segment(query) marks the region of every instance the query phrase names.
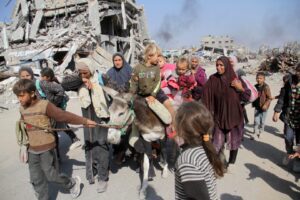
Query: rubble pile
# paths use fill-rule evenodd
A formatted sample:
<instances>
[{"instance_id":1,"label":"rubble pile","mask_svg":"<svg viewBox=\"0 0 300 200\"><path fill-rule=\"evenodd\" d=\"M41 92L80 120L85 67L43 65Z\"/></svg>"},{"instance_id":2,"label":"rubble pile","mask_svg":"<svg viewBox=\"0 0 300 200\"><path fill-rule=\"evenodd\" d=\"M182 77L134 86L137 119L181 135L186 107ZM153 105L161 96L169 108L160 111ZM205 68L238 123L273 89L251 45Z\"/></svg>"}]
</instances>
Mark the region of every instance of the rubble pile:
<instances>
[{"instance_id":1,"label":"rubble pile","mask_svg":"<svg viewBox=\"0 0 300 200\"><path fill-rule=\"evenodd\" d=\"M260 71L277 72L285 72L294 70L295 67L300 60L300 45L296 42L292 42L294 43L289 43L284 46L282 50L278 48L270 49L266 49L264 50L260 49L259 53L260 55L264 55L265 57L261 63L258 70Z\"/></svg>"},{"instance_id":2,"label":"rubble pile","mask_svg":"<svg viewBox=\"0 0 300 200\"><path fill-rule=\"evenodd\" d=\"M12 67L26 65L33 67L40 68L46 66L57 69L61 75L67 68L74 69L74 62L77 58L90 56L94 60L97 68L101 71L106 71L107 67L112 66L111 60L113 52L123 52L126 60L130 63L135 63L144 46L144 42L149 41L143 7L136 5L135 0L111 0L107 1L99 0L17 0L12 15L12 24L0 24L1 33L0 50L0 66L6 65Z\"/></svg>"}]
</instances>

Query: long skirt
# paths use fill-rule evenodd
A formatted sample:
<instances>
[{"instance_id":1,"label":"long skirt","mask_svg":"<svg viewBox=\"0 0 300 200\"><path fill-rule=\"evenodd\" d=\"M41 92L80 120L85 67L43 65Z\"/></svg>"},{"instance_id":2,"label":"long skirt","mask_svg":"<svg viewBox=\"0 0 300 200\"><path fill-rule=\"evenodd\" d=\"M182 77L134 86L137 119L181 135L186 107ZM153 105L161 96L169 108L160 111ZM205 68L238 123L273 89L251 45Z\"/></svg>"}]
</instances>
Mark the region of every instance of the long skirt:
<instances>
[{"instance_id":1,"label":"long skirt","mask_svg":"<svg viewBox=\"0 0 300 200\"><path fill-rule=\"evenodd\" d=\"M94 176L98 174L98 181L102 180L103 181L108 181L109 163L109 146L107 142L107 137L108 129L98 126L94 128L84 128L85 155L86 161L86 177L89 182L92 183L94 182ZM89 106L87 109L82 108L82 113L84 117L88 118L97 122L97 123L101 123L103 120L97 117L94 110L93 106Z\"/></svg>"},{"instance_id":2,"label":"long skirt","mask_svg":"<svg viewBox=\"0 0 300 200\"><path fill-rule=\"evenodd\" d=\"M241 123L241 124L235 127L230 130L225 130L221 129L217 126L215 126L213 133L213 143L217 152L218 154L226 142L226 148L229 150L237 150L240 146L242 142L243 138L244 130L244 122Z\"/></svg>"}]
</instances>

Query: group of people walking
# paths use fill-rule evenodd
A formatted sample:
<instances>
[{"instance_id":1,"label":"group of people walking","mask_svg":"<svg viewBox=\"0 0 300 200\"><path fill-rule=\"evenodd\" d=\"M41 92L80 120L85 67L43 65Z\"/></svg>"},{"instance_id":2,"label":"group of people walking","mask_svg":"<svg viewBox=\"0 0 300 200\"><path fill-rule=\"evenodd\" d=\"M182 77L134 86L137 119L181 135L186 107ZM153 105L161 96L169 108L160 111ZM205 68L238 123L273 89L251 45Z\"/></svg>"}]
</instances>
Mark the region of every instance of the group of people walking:
<instances>
[{"instance_id":1,"label":"group of people walking","mask_svg":"<svg viewBox=\"0 0 300 200\"><path fill-rule=\"evenodd\" d=\"M113 66L104 75L98 72L90 58L82 58L76 61L76 72L65 77L60 83L55 77L52 69L48 68L41 69L40 80L35 79L31 68L24 67L19 70L20 79L14 86L13 90L20 102L21 121L24 121L28 142L22 154L23 161L28 162L31 181L38 199L49 199L48 188L48 182L52 181L61 184L70 190L74 198L80 195L80 177L71 178L59 173L58 162L58 140L56 128L64 127L72 142L72 149L81 145L80 141L76 135L69 127L67 123L84 125L84 145L86 168L86 178L89 184L94 184L97 176L97 191L101 193L107 191L110 159L109 151L111 146L107 141L108 129L97 125L108 123L110 115L108 111L109 101L102 87L107 86L121 93L131 93L145 98L148 104L153 103L156 99L163 104L172 117L172 123L166 126L166 134L181 148L175 167L175 199L218 199L216 189L216 178L223 176L229 166L235 164L239 148L243 140L246 113L244 106L248 103L252 102L255 112L255 120L254 133L259 137L264 129L264 121L272 98L269 86L265 82L265 75L259 71L257 75L256 94L258 98L252 101L254 91L243 77L243 73L236 69L236 57L220 56L216 61L216 72L208 78L205 71L205 67L200 65L198 56L180 57L175 64L166 63L166 59L156 44L150 44L145 48L143 60L133 68L126 61L121 53L114 54L112 58ZM280 111L285 124L284 130L287 152L290 157L295 157L293 149L294 135L299 143L299 117L300 89L299 84L300 64L296 69L297 73L289 78L281 90L275 110L273 120L277 122ZM65 110L68 100L65 90L70 91L77 91L83 117L75 115ZM129 146L128 137L129 132L122 139L120 145L113 145L115 159L121 163L124 158L125 152ZM224 155L225 144L229 152L228 162ZM48 131L41 130L40 126Z\"/></svg>"}]
</instances>

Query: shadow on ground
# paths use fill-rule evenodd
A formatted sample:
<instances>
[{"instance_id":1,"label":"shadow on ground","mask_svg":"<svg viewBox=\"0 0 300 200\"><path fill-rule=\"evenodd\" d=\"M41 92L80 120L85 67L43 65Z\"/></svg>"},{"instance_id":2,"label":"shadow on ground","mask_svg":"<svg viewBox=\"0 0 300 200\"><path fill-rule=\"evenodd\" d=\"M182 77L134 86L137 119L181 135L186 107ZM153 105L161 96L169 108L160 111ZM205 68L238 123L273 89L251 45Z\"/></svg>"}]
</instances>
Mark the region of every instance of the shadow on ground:
<instances>
[{"instance_id":1,"label":"shadow on ground","mask_svg":"<svg viewBox=\"0 0 300 200\"><path fill-rule=\"evenodd\" d=\"M250 180L258 178L260 178L264 181L271 187L276 191L283 193L290 197L290 199L299 199L300 195L300 187L294 183L280 178L274 174L270 173L270 172L263 169L253 164L247 163L245 164L246 168L250 170L249 177L246 179Z\"/></svg>"},{"instance_id":2,"label":"shadow on ground","mask_svg":"<svg viewBox=\"0 0 300 200\"><path fill-rule=\"evenodd\" d=\"M163 198L157 194L154 188L150 185L149 185L147 189L147 198L145 199L150 200L163 200Z\"/></svg>"},{"instance_id":3,"label":"shadow on ground","mask_svg":"<svg viewBox=\"0 0 300 200\"><path fill-rule=\"evenodd\" d=\"M243 198L239 196L229 194L225 193L226 194L221 194L220 200L243 200Z\"/></svg>"}]
</instances>

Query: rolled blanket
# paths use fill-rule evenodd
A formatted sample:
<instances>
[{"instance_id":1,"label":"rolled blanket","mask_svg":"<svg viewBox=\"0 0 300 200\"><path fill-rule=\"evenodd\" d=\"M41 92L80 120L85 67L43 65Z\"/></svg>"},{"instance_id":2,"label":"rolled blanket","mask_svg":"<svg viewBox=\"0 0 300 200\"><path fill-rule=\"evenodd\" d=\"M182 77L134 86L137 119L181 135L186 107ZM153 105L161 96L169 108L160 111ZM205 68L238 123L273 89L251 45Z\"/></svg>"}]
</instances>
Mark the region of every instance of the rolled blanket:
<instances>
[{"instance_id":1,"label":"rolled blanket","mask_svg":"<svg viewBox=\"0 0 300 200\"><path fill-rule=\"evenodd\" d=\"M172 120L172 117L170 113L163 104L162 104L157 100L156 99L153 103L149 103L148 105L151 110L161 119L164 124L171 124Z\"/></svg>"}]
</instances>

